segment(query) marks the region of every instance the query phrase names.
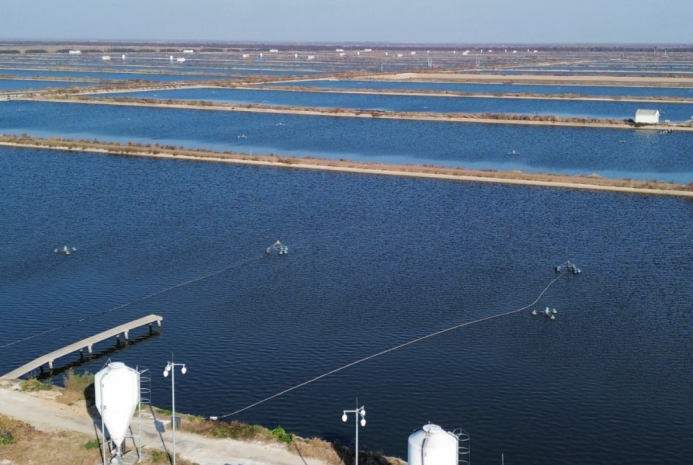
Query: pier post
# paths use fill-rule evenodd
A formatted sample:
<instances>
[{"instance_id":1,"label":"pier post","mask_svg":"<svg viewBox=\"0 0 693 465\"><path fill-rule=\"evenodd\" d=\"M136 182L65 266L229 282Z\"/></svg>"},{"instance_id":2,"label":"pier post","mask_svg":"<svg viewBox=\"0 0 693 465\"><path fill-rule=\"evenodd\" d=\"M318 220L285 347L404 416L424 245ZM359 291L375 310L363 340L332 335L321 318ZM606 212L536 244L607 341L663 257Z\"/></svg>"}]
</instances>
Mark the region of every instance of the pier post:
<instances>
[{"instance_id":1,"label":"pier post","mask_svg":"<svg viewBox=\"0 0 693 465\"><path fill-rule=\"evenodd\" d=\"M124 331L124 337L127 342L129 339L129 331L125 330L127 331Z\"/></svg>"},{"instance_id":2,"label":"pier post","mask_svg":"<svg viewBox=\"0 0 693 465\"><path fill-rule=\"evenodd\" d=\"M89 355L92 355L92 345L89 345L88 348Z\"/></svg>"},{"instance_id":3,"label":"pier post","mask_svg":"<svg viewBox=\"0 0 693 465\"><path fill-rule=\"evenodd\" d=\"M49 367L52 372L53 369L53 360L49 360L48 363Z\"/></svg>"}]
</instances>

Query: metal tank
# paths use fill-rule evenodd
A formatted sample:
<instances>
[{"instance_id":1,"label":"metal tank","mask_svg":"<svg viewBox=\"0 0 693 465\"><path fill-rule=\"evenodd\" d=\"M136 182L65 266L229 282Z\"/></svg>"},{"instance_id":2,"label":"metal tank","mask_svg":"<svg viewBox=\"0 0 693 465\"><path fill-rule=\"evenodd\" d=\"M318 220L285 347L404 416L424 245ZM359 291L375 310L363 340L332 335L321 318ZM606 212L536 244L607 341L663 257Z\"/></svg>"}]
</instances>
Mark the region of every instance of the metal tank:
<instances>
[{"instance_id":1,"label":"metal tank","mask_svg":"<svg viewBox=\"0 0 693 465\"><path fill-rule=\"evenodd\" d=\"M443 430L440 426L433 424L428 424L410 435L408 441L408 465L458 465L458 437L452 433Z\"/></svg>"},{"instance_id":2,"label":"metal tank","mask_svg":"<svg viewBox=\"0 0 693 465\"><path fill-rule=\"evenodd\" d=\"M134 413L140 401L140 379L139 372L120 362L112 362L95 375L95 404L101 415L103 423L108 430L111 440L116 448L117 455L120 455L121 447Z\"/></svg>"}]
</instances>

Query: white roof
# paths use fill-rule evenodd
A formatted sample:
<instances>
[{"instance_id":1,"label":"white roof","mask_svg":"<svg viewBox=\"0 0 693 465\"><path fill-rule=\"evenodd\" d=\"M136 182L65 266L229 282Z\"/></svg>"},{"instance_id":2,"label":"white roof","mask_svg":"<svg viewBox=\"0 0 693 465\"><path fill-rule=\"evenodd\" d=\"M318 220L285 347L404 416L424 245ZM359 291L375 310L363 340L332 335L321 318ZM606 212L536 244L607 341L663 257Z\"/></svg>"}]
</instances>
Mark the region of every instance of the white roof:
<instances>
[{"instance_id":1,"label":"white roof","mask_svg":"<svg viewBox=\"0 0 693 465\"><path fill-rule=\"evenodd\" d=\"M636 112L636 115L649 116L654 116L659 115L659 111L657 110L638 109Z\"/></svg>"}]
</instances>

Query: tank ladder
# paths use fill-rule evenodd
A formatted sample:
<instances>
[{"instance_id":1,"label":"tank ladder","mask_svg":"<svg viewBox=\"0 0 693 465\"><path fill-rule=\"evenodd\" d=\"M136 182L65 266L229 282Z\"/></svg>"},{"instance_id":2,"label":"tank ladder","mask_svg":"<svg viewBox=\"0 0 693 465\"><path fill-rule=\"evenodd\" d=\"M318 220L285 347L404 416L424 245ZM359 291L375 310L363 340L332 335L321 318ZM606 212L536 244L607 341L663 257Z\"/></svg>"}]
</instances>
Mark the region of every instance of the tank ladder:
<instances>
[{"instance_id":1,"label":"tank ladder","mask_svg":"<svg viewBox=\"0 0 693 465\"><path fill-rule=\"evenodd\" d=\"M458 465L471 465L471 446L470 437L469 433L462 429L458 428L451 433L458 437Z\"/></svg>"}]
</instances>

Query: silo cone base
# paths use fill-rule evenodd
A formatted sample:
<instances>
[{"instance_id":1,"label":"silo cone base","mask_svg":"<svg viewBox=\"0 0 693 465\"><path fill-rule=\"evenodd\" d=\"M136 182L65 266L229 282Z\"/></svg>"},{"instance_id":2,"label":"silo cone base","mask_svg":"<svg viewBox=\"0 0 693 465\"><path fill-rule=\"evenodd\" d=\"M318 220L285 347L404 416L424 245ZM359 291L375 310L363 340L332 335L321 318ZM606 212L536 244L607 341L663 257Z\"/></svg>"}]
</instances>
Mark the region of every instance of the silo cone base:
<instances>
[{"instance_id":1,"label":"silo cone base","mask_svg":"<svg viewBox=\"0 0 693 465\"><path fill-rule=\"evenodd\" d=\"M131 450L122 455L120 460L119 465L134 465L138 463L138 458L136 450ZM142 454L142 461L145 462L151 458L150 454L143 453Z\"/></svg>"}]
</instances>

